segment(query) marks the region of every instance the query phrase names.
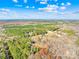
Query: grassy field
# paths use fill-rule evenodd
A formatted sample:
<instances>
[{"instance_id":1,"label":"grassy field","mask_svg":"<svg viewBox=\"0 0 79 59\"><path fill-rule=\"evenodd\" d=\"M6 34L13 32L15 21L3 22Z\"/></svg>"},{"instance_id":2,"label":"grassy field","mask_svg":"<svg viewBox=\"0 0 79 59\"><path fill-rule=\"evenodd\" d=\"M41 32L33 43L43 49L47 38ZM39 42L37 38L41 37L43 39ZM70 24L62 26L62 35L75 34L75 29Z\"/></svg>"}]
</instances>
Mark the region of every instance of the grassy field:
<instances>
[{"instance_id":1,"label":"grassy field","mask_svg":"<svg viewBox=\"0 0 79 59\"><path fill-rule=\"evenodd\" d=\"M42 37L45 37L45 35L48 33L48 31L54 32L55 34L52 35L55 35L56 33L59 33L60 32L60 34L63 33L67 34L69 37L74 37L76 35L75 31L73 29L68 29L66 28L66 29L62 29L60 28L61 26L58 25L58 24L52 24L52 23L49 23L49 24L30 24L30 25L4 25L1 27L4 28L5 30L2 31L4 35L3 34L0 41L0 57L1 59L29 59L29 57L31 54L37 54L38 52L41 51L42 48L41 48L38 46L37 48L36 46L33 46L36 42L33 41L32 39L32 37L38 36L41 35ZM60 36L63 37L64 36L63 40L65 38L65 35L62 35L62 36L58 34L57 34L57 37L56 37L57 38L57 37L60 37ZM46 54L46 52L47 50L45 50L45 52L43 51L41 53L43 54ZM76 43L79 45L79 39L78 40L76 40ZM53 36L51 36L52 38L55 38ZM61 33L60 31L62 31ZM50 35L48 35L50 37ZM38 37L40 39L40 37ZM60 39L62 39L61 37ZM44 59L43 57L42 59ZM55 33L55 32L57 32ZM37 39L36 39L37 40ZM49 42L49 41L48 41ZM40 42L41 43L41 42ZM52 43L53 43L53 42ZM55 42L54 42L55 43ZM62 42L63 43L63 42ZM50 45L51 46L51 45ZM48 55L49 56L49 55ZM59 58L60 58L60 57ZM50 58L49 58L50 59Z\"/></svg>"},{"instance_id":2,"label":"grassy field","mask_svg":"<svg viewBox=\"0 0 79 59\"><path fill-rule=\"evenodd\" d=\"M7 42L6 39L0 41L0 43L1 41L0 46L2 46L2 48L0 48L1 50L1 54L2 54L1 58L3 59L7 58L7 59L9 58L10 59L14 58L12 59L27 59L28 57L31 53L35 53L39 51L39 48L35 47L34 46L31 50L32 44L31 37L37 35L42 35L46 34L48 30L51 31L55 31L59 29L56 25L48 24L36 24L32 25L21 25L23 26L19 25L8 25L4 26L6 25L2 26L5 28L5 31L2 32L5 33L7 37L12 37L12 39L9 39ZM5 54L4 52L7 50L7 51ZM12 36L16 36L16 38L14 37ZM7 44L6 45L6 46L3 45ZM7 54L7 57L6 56Z\"/></svg>"}]
</instances>

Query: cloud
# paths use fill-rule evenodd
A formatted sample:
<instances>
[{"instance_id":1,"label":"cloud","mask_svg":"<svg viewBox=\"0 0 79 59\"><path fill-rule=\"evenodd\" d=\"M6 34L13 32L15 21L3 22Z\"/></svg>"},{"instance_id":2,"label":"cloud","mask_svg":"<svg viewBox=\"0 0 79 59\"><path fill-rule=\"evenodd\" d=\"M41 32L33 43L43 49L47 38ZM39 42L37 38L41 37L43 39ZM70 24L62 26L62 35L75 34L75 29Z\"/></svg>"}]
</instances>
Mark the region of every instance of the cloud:
<instances>
[{"instance_id":1,"label":"cloud","mask_svg":"<svg viewBox=\"0 0 79 59\"><path fill-rule=\"evenodd\" d=\"M19 12L19 13L13 10L12 10L8 12L3 12L5 11L1 12L0 13L0 19L16 19L17 17L17 19L21 17L22 17L22 13Z\"/></svg>"},{"instance_id":2,"label":"cloud","mask_svg":"<svg viewBox=\"0 0 79 59\"><path fill-rule=\"evenodd\" d=\"M24 3L27 3L27 0L24 0Z\"/></svg>"},{"instance_id":3,"label":"cloud","mask_svg":"<svg viewBox=\"0 0 79 59\"><path fill-rule=\"evenodd\" d=\"M35 6L30 7L33 8L35 8Z\"/></svg>"},{"instance_id":4,"label":"cloud","mask_svg":"<svg viewBox=\"0 0 79 59\"><path fill-rule=\"evenodd\" d=\"M31 8L28 6L24 7L27 8Z\"/></svg>"},{"instance_id":5,"label":"cloud","mask_svg":"<svg viewBox=\"0 0 79 59\"><path fill-rule=\"evenodd\" d=\"M6 8L0 8L0 16L5 16L9 14L11 10Z\"/></svg>"},{"instance_id":6,"label":"cloud","mask_svg":"<svg viewBox=\"0 0 79 59\"><path fill-rule=\"evenodd\" d=\"M0 14L7 15L10 11L10 9L2 8L0 10Z\"/></svg>"},{"instance_id":7,"label":"cloud","mask_svg":"<svg viewBox=\"0 0 79 59\"><path fill-rule=\"evenodd\" d=\"M59 0L54 0L56 2Z\"/></svg>"},{"instance_id":8,"label":"cloud","mask_svg":"<svg viewBox=\"0 0 79 59\"><path fill-rule=\"evenodd\" d=\"M69 2L67 2L68 7L70 5L72 4Z\"/></svg>"},{"instance_id":9,"label":"cloud","mask_svg":"<svg viewBox=\"0 0 79 59\"><path fill-rule=\"evenodd\" d=\"M20 4L14 6L21 7L24 5L18 5Z\"/></svg>"},{"instance_id":10,"label":"cloud","mask_svg":"<svg viewBox=\"0 0 79 59\"><path fill-rule=\"evenodd\" d=\"M13 0L13 2L17 3L19 1L17 0Z\"/></svg>"},{"instance_id":11,"label":"cloud","mask_svg":"<svg viewBox=\"0 0 79 59\"><path fill-rule=\"evenodd\" d=\"M10 13L6 15L2 14L0 14L0 19L50 19L48 20L53 19L79 19L79 15L78 14L74 15L69 12L65 12L51 13L42 12L30 11L25 11L21 13L20 11L16 12L18 11L14 11L12 9ZM25 14L25 12L26 12L26 13ZM32 16L32 14L33 14L33 15ZM53 17L52 18L52 16L53 16Z\"/></svg>"},{"instance_id":12,"label":"cloud","mask_svg":"<svg viewBox=\"0 0 79 59\"><path fill-rule=\"evenodd\" d=\"M64 13L66 9L67 11L68 6L72 4L68 2L67 1L67 5L64 3L60 3L61 5L60 6L57 4L48 4L46 7L42 8L38 8L38 10L48 12L53 12L58 13L60 11L64 11ZM61 14L63 14L62 12Z\"/></svg>"},{"instance_id":13,"label":"cloud","mask_svg":"<svg viewBox=\"0 0 79 59\"><path fill-rule=\"evenodd\" d=\"M24 7L28 9L31 8L33 8L34 10L35 6L29 7L31 6L29 6Z\"/></svg>"},{"instance_id":14,"label":"cloud","mask_svg":"<svg viewBox=\"0 0 79 59\"><path fill-rule=\"evenodd\" d=\"M66 4L62 3L61 3L62 6Z\"/></svg>"},{"instance_id":15,"label":"cloud","mask_svg":"<svg viewBox=\"0 0 79 59\"><path fill-rule=\"evenodd\" d=\"M78 10L74 12L71 13L75 14L79 14L79 10Z\"/></svg>"},{"instance_id":16,"label":"cloud","mask_svg":"<svg viewBox=\"0 0 79 59\"><path fill-rule=\"evenodd\" d=\"M66 6L62 6L61 5L60 10L65 10L66 8Z\"/></svg>"},{"instance_id":17,"label":"cloud","mask_svg":"<svg viewBox=\"0 0 79 59\"><path fill-rule=\"evenodd\" d=\"M0 15L7 15L9 13L5 12L0 12Z\"/></svg>"},{"instance_id":18,"label":"cloud","mask_svg":"<svg viewBox=\"0 0 79 59\"><path fill-rule=\"evenodd\" d=\"M46 4L48 3L43 1L41 2L39 3L41 4Z\"/></svg>"},{"instance_id":19,"label":"cloud","mask_svg":"<svg viewBox=\"0 0 79 59\"><path fill-rule=\"evenodd\" d=\"M50 0L48 0L35 0L35 2L46 2Z\"/></svg>"},{"instance_id":20,"label":"cloud","mask_svg":"<svg viewBox=\"0 0 79 59\"><path fill-rule=\"evenodd\" d=\"M47 7L43 8L38 8L38 10L49 12L57 12L57 9L60 7L56 5L47 5Z\"/></svg>"},{"instance_id":21,"label":"cloud","mask_svg":"<svg viewBox=\"0 0 79 59\"><path fill-rule=\"evenodd\" d=\"M48 12L52 12L53 11L52 8L39 8L37 9L43 11Z\"/></svg>"},{"instance_id":22,"label":"cloud","mask_svg":"<svg viewBox=\"0 0 79 59\"><path fill-rule=\"evenodd\" d=\"M10 10L11 9L1 8L0 11L2 11L9 12Z\"/></svg>"}]
</instances>

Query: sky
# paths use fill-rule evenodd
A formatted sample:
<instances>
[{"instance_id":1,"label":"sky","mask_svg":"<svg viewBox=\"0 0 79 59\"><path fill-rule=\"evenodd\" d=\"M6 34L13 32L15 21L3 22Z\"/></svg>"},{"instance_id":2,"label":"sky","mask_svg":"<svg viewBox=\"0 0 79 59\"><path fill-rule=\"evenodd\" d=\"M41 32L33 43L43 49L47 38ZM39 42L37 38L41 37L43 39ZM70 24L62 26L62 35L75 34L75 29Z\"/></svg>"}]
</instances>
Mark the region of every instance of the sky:
<instances>
[{"instance_id":1,"label":"sky","mask_svg":"<svg viewBox=\"0 0 79 59\"><path fill-rule=\"evenodd\" d=\"M0 0L0 19L50 19L48 20L53 19L75 19L79 20L79 0Z\"/></svg>"}]
</instances>

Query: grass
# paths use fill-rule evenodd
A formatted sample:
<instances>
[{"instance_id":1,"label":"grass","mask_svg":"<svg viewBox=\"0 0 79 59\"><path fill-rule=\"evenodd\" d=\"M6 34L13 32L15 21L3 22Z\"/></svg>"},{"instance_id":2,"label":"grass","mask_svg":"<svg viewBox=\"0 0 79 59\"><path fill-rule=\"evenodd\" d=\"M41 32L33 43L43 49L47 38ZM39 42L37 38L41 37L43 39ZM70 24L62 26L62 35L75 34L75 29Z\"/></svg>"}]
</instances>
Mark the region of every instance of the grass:
<instances>
[{"instance_id":1,"label":"grass","mask_svg":"<svg viewBox=\"0 0 79 59\"><path fill-rule=\"evenodd\" d=\"M26 34L24 33L31 32L32 32L32 35L39 34L45 34L48 30L53 31L60 29L54 25L50 24L36 24L34 25L30 25L18 26L7 26L5 27L6 29L5 33L8 35L17 36L21 36L22 37ZM27 34L27 36L28 36L28 35Z\"/></svg>"},{"instance_id":2,"label":"grass","mask_svg":"<svg viewBox=\"0 0 79 59\"><path fill-rule=\"evenodd\" d=\"M40 49L35 47L31 48L32 47L31 38L33 36L42 34L40 35L42 35L46 34L48 30L53 31L55 31L59 29L56 25L48 24L36 24L32 25L19 25L21 26L17 25L8 25L4 26L5 29L4 33L8 36L6 37L11 36L15 36L19 37L12 40L11 39L8 41L7 42L7 46L10 48L8 50L10 51L11 55L13 58L14 59L27 59L30 54L33 53L35 53L39 51ZM3 52L3 54L1 58L4 59L5 59L5 57L4 50L5 52L4 48L2 48L3 50L2 54ZM2 41L1 44L3 44ZM30 33L31 33L31 34L30 35ZM31 52L31 51L32 51L33 52Z\"/></svg>"},{"instance_id":3,"label":"grass","mask_svg":"<svg viewBox=\"0 0 79 59\"><path fill-rule=\"evenodd\" d=\"M79 47L79 37L76 42L76 43Z\"/></svg>"},{"instance_id":4,"label":"grass","mask_svg":"<svg viewBox=\"0 0 79 59\"><path fill-rule=\"evenodd\" d=\"M76 35L75 34L74 30L66 29L62 31L66 33L69 35L70 36Z\"/></svg>"},{"instance_id":5,"label":"grass","mask_svg":"<svg viewBox=\"0 0 79 59\"><path fill-rule=\"evenodd\" d=\"M3 42L1 41L0 41L0 57L1 59L5 59L5 50L6 49L2 48L3 46Z\"/></svg>"},{"instance_id":6,"label":"grass","mask_svg":"<svg viewBox=\"0 0 79 59\"><path fill-rule=\"evenodd\" d=\"M28 38L22 38L15 40L9 40L11 41L7 42L9 47L10 52L12 53L13 59L27 59L28 57L31 53L31 40ZM38 52L38 49L37 51L38 48L32 48L32 52Z\"/></svg>"}]
</instances>

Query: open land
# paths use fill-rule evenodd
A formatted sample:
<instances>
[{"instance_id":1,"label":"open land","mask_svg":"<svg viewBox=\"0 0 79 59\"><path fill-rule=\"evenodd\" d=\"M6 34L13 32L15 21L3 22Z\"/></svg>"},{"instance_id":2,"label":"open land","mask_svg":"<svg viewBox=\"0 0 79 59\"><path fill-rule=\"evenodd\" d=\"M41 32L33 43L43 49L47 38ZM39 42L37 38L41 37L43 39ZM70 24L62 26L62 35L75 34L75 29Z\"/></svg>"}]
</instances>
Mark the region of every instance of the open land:
<instances>
[{"instance_id":1,"label":"open land","mask_svg":"<svg viewBox=\"0 0 79 59\"><path fill-rule=\"evenodd\" d=\"M79 59L79 21L72 20L74 21L8 21L10 22L6 21L0 21L0 59Z\"/></svg>"}]
</instances>

